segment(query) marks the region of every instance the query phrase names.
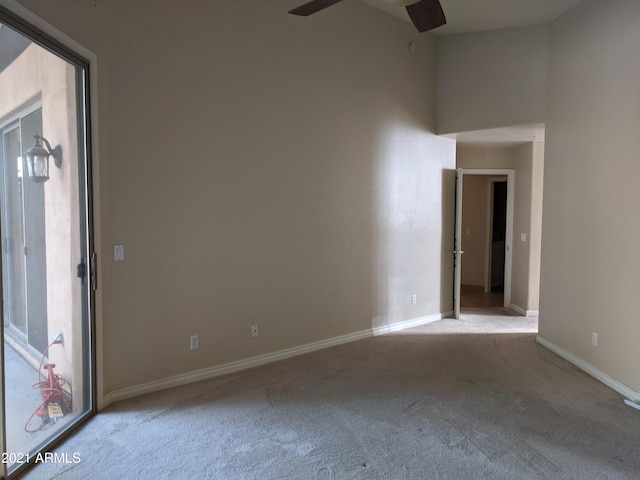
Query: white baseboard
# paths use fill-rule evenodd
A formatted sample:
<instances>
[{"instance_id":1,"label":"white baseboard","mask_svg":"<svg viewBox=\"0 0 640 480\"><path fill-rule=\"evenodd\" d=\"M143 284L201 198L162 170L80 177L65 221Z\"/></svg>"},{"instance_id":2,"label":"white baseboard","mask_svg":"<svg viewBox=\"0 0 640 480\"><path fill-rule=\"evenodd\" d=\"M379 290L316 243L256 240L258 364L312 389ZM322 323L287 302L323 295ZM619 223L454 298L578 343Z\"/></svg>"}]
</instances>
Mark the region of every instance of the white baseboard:
<instances>
[{"instance_id":1,"label":"white baseboard","mask_svg":"<svg viewBox=\"0 0 640 480\"><path fill-rule=\"evenodd\" d=\"M448 312L444 313L440 313L394 323L392 324L372 328L373 335L381 335L423 325L447 318L447 317L454 312Z\"/></svg>"},{"instance_id":2,"label":"white baseboard","mask_svg":"<svg viewBox=\"0 0 640 480\"><path fill-rule=\"evenodd\" d=\"M640 410L640 404L630 401L632 400L626 399L625 398L624 403L627 405L638 410Z\"/></svg>"},{"instance_id":3,"label":"white baseboard","mask_svg":"<svg viewBox=\"0 0 640 480\"><path fill-rule=\"evenodd\" d=\"M334 346L366 338L375 335L380 335L430 323L447 317L451 312L447 312L443 314L436 314L386 325L303 345L216 366L202 369L158 380L116 390L109 392L102 397L101 409L112 403L137 396L213 378L296 356Z\"/></svg>"},{"instance_id":4,"label":"white baseboard","mask_svg":"<svg viewBox=\"0 0 640 480\"><path fill-rule=\"evenodd\" d=\"M583 360L539 335L535 339L542 345L579 368L620 394L631 402L636 404L640 404L640 392L637 392Z\"/></svg>"},{"instance_id":5,"label":"white baseboard","mask_svg":"<svg viewBox=\"0 0 640 480\"><path fill-rule=\"evenodd\" d=\"M523 316L528 317L538 317L539 315L539 311L537 310L526 310L518 305L511 303L508 308Z\"/></svg>"},{"instance_id":6,"label":"white baseboard","mask_svg":"<svg viewBox=\"0 0 640 480\"><path fill-rule=\"evenodd\" d=\"M109 392L103 396L103 405L107 406L111 403L144 394L209 379L277 361L310 352L366 338L373 335L372 328L357 332L311 343L245 359L177 375L163 379L120 389Z\"/></svg>"}]
</instances>

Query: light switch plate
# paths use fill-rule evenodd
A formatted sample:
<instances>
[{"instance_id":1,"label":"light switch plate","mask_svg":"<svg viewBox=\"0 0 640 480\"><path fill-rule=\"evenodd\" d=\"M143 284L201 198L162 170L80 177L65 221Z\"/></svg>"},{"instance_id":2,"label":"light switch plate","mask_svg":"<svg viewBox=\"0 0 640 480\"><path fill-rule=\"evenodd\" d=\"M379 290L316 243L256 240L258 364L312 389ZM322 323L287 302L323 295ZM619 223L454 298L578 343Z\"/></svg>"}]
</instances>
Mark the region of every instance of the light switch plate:
<instances>
[{"instance_id":1,"label":"light switch plate","mask_svg":"<svg viewBox=\"0 0 640 480\"><path fill-rule=\"evenodd\" d=\"M114 245L114 261L124 261L124 246L122 245Z\"/></svg>"}]
</instances>

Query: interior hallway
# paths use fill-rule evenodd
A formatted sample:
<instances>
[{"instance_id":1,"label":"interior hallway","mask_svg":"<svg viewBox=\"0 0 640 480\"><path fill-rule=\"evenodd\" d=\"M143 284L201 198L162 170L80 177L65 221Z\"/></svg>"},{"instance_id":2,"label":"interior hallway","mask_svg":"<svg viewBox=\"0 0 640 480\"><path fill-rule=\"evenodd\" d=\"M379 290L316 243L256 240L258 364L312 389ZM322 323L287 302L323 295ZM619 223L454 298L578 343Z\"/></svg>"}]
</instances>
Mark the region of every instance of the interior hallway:
<instances>
[{"instance_id":1,"label":"interior hallway","mask_svg":"<svg viewBox=\"0 0 640 480\"><path fill-rule=\"evenodd\" d=\"M504 303L504 295L502 290L485 293L483 287L468 285L461 285L461 308L496 308L503 307Z\"/></svg>"}]
</instances>

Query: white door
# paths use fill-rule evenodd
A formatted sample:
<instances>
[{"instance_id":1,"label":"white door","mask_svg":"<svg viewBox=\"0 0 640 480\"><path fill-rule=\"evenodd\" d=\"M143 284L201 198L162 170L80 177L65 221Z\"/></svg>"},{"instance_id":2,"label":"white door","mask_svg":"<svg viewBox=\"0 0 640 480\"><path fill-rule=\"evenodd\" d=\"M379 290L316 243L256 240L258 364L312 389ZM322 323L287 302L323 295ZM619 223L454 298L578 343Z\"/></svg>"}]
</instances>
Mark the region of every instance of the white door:
<instances>
[{"instance_id":1,"label":"white door","mask_svg":"<svg viewBox=\"0 0 640 480\"><path fill-rule=\"evenodd\" d=\"M462 211L463 189L463 169L459 167L456 171L456 184L455 207L455 225L454 248L453 252L454 258L454 290L453 294L454 300L454 316L457 320L460 316L460 302L461 280L461 257L464 252L462 249Z\"/></svg>"}]
</instances>

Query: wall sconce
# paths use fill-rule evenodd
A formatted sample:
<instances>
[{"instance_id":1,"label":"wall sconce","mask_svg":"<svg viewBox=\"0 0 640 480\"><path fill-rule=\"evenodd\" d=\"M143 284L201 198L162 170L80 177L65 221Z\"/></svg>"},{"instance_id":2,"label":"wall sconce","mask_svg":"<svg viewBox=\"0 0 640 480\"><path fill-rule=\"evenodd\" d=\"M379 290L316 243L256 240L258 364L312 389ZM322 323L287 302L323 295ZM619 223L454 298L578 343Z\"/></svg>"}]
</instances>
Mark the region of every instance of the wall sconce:
<instances>
[{"instance_id":1,"label":"wall sconce","mask_svg":"<svg viewBox=\"0 0 640 480\"><path fill-rule=\"evenodd\" d=\"M49 156L53 156L55 165L60 169L61 163L61 146L59 145L52 149L49 142L43 137L38 134L34 135L35 141L34 145L23 154L26 158L28 176L37 183L45 183L49 178ZM47 148L45 150L39 140L43 140Z\"/></svg>"}]
</instances>

